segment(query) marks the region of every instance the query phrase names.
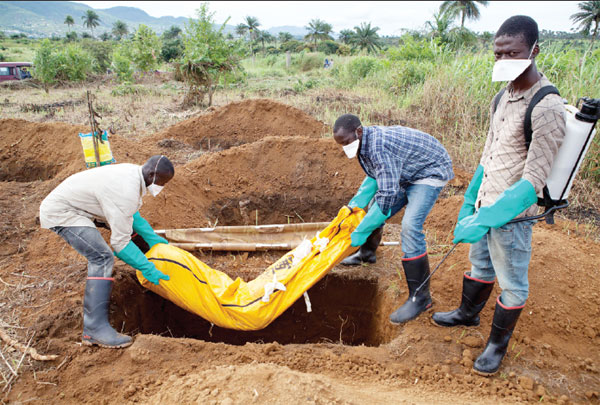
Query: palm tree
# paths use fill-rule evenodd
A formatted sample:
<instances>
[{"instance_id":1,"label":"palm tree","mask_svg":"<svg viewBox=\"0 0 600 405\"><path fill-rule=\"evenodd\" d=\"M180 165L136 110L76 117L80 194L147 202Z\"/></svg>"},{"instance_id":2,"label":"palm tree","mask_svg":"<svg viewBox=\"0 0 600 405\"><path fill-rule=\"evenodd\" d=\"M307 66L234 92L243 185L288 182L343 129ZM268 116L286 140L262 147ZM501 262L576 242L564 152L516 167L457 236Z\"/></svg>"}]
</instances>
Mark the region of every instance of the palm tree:
<instances>
[{"instance_id":1,"label":"palm tree","mask_svg":"<svg viewBox=\"0 0 600 405\"><path fill-rule=\"evenodd\" d=\"M83 25L92 30L92 36L93 38L93 29L98 26L99 26L100 22L100 19L96 12L92 10L87 10L85 15L81 17L84 20Z\"/></svg>"},{"instance_id":2,"label":"palm tree","mask_svg":"<svg viewBox=\"0 0 600 405\"><path fill-rule=\"evenodd\" d=\"M279 32L278 37L279 41L283 43L283 42L287 42L293 40L294 38L292 34L288 32Z\"/></svg>"},{"instance_id":3,"label":"palm tree","mask_svg":"<svg viewBox=\"0 0 600 405\"><path fill-rule=\"evenodd\" d=\"M570 18L574 23L578 23L581 30L584 34L589 35L592 30L592 34L590 40L590 50L592 49L594 40L597 36L600 22L600 1L596 0L594 1L587 1L578 3L578 6L581 11L570 16ZM593 23L593 29L591 28Z\"/></svg>"},{"instance_id":4,"label":"palm tree","mask_svg":"<svg viewBox=\"0 0 600 405\"><path fill-rule=\"evenodd\" d=\"M377 33L380 27L371 27L371 23L364 23L364 22L359 25L354 27L355 32L352 38L351 43L356 47L360 48L361 50L366 49L369 53L381 48L381 45L379 41L379 36Z\"/></svg>"},{"instance_id":5,"label":"palm tree","mask_svg":"<svg viewBox=\"0 0 600 405\"><path fill-rule=\"evenodd\" d=\"M350 44L355 33L353 30L347 29L345 29L340 31L338 40L343 43L346 44Z\"/></svg>"},{"instance_id":6,"label":"palm tree","mask_svg":"<svg viewBox=\"0 0 600 405\"><path fill-rule=\"evenodd\" d=\"M319 19L314 19L309 22L308 26L304 27L310 32L305 36L305 39L313 40L316 48L317 40L322 40L333 39L330 35L332 31L332 26L329 24Z\"/></svg>"},{"instance_id":7,"label":"palm tree","mask_svg":"<svg viewBox=\"0 0 600 405\"><path fill-rule=\"evenodd\" d=\"M67 15L65 19L64 24L66 24L67 25L69 30L71 29L69 28L75 24L73 17L69 15Z\"/></svg>"},{"instance_id":8,"label":"palm tree","mask_svg":"<svg viewBox=\"0 0 600 405\"><path fill-rule=\"evenodd\" d=\"M235 31L236 35L237 35L240 37L246 36L245 35L247 31L246 25L242 23L241 23L236 26Z\"/></svg>"},{"instance_id":9,"label":"palm tree","mask_svg":"<svg viewBox=\"0 0 600 405\"><path fill-rule=\"evenodd\" d=\"M251 41L256 40L257 36L257 30L260 25L261 25L257 18L255 17L250 16L246 16L245 21L246 22L239 25L238 26L238 27L243 26L245 30L245 31L249 33L250 39Z\"/></svg>"},{"instance_id":10,"label":"palm tree","mask_svg":"<svg viewBox=\"0 0 600 405\"><path fill-rule=\"evenodd\" d=\"M126 23L120 20L117 20L117 21L113 23L112 33L113 33L117 40L121 40L121 38L125 36L129 33L128 30Z\"/></svg>"},{"instance_id":11,"label":"palm tree","mask_svg":"<svg viewBox=\"0 0 600 405\"><path fill-rule=\"evenodd\" d=\"M275 38L273 35L266 31L262 30L257 30L257 41L260 41L262 44L263 55L265 52L265 42L269 43L272 42Z\"/></svg>"},{"instance_id":12,"label":"palm tree","mask_svg":"<svg viewBox=\"0 0 600 405\"><path fill-rule=\"evenodd\" d=\"M487 1L474 1L452 0L444 1L440 7L440 12L444 13L448 11L451 16L455 17L459 15L461 16L461 24L460 28L463 29L464 25L465 19L469 19L476 20L480 18L480 12L476 3L478 3L481 5L486 6L490 3Z\"/></svg>"},{"instance_id":13,"label":"palm tree","mask_svg":"<svg viewBox=\"0 0 600 405\"><path fill-rule=\"evenodd\" d=\"M444 42L448 42L448 36L452 23L453 16L447 11L438 10L438 12L433 14L433 21L426 21L426 25L430 30L430 35L435 38L440 38Z\"/></svg>"},{"instance_id":14,"label":"palm tree","mask_svg":"<svg viewBox=\"0 0 600 405\"><path fill-rule=\"evenodd\" d=\"M239 24L236 28L236 32L241 31L243 26L244 33L249 33L250 46L250 50L254 60L253 42L256 40L257 36L258 27L260 26L260 23L256 17L246 16L245 23Z\"/></svg>"}]
</instances>

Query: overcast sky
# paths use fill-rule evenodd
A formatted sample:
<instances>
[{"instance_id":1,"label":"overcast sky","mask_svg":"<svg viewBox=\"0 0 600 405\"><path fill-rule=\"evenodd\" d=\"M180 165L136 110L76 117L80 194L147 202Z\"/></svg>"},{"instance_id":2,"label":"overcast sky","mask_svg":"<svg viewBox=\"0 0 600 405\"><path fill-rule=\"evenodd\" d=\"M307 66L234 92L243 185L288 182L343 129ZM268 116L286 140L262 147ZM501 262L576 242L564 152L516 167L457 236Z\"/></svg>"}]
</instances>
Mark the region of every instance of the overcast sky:
<instances>
[{"instance_id":1,"label":"overcast sky","mask_svg":"<svg viewBox=\"0 0 600 405\"><path fill-rule=\"evenodd\" d=\"M215 13L215 22L222 23L227 17L231 17L229 24L236 25L242 22L245 16L257 17L263 29L287 25L304 27L311 19L318 18L332 24L335 33L343 29L351 29L362 22L370 22L374 26L380 27L379 35L400 35L402 29L422 29L426 21L432 19L432 14L438 10L441 1L408 1L386 2L368 1L352 2L346 1L342 2L320 1L309 2L301 1L209 1L209 9ZM464 26L478 32L487 31L495 32L502 22L510 16L518 14L529 15L537 21L540 29L559 31L570 31L573 26L569 17L579 10L576 1L490 1L487 7L479 5L482 17L477 21L467 21ZM116 6L130 6L140 8L153 17L169 16L180 17L192 17L201 3L192 1L77 1L98 9L108 8Z\"/></svg>"}]
</instances>

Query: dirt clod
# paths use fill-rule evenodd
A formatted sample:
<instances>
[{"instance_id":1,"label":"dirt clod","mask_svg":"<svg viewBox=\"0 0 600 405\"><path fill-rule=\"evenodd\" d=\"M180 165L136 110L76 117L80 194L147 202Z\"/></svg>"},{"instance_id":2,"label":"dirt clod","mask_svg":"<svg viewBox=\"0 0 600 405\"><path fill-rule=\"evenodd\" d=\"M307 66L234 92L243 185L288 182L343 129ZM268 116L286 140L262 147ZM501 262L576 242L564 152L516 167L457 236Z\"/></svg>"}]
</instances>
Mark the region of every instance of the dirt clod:
<instances>
[{"instance_id":1,"label":"dirt clod","mask_svg":"<svg viewBox=\"0 0 600 405\"><path fill-rule=\"evenodd\" d=\"M518 384L524 389L529 391L533 390L534 384L534 383L533 379L527 376L519 376L518 379Z\"/></svg>"}]
</instances>

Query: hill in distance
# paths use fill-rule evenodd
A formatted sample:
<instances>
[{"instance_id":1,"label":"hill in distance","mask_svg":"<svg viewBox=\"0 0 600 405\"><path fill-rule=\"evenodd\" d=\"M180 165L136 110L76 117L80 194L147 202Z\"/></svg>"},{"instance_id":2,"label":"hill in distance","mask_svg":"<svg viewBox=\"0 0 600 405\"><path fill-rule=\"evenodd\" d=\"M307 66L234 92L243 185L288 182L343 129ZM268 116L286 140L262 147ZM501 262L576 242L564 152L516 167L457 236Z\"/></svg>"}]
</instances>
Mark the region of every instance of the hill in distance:
<instances>
[{"instance_id":1,"label":"hill in distance","mask_svg":"<svg viewBox=\"0 0 600 405\"><path fill-rule=\"evenodd\" d=\"M84 4L67 1L0 1L0 30L7 34L22 33L32 37L64 36L68 31L74 31L80 34L84 32L90 33L90 30L83 26L82 16L86 14L87 10L94 10L100 18L100 25L92 31L96 37L105 32L110 32L115 22L120 20L126 23L130 32L135 31L140 24L145 24L159 34L174 25L183 29L185 24L190 19L183 17L173 17L169 16L153 17L137 7L118 6L105 9L97 9ZM302 27L287 26L268 28L269 33L276 35L280 32L289 32L297 38L303 37L306 33L306 29ZM72 16L76 24L69 28L64 22L67 15ZM235 26L226 24L225 33L235 33Z\"/></svg>"}]
</instances>

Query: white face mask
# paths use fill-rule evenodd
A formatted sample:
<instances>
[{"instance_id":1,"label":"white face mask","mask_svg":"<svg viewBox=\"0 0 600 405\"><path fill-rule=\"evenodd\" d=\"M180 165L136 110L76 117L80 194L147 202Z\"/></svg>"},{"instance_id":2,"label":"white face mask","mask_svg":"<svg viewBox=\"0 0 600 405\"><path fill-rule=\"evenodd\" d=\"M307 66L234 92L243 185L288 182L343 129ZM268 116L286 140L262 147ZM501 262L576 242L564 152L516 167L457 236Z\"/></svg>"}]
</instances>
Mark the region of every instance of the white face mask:
<instances>
[{"instance_id":1,"label":"white face mask","mask_svg":"<svg viewBox=\"0 0 600 405\"><path fill-rule=\"evenodd\" d=\"M157 162L154 170L154 174L152 184L150 184L147 188L147 189L153 197L156 197L161 191L164 187L159 185L155 184L156 174L156 170L161 159L162 159L162 155Z\"/></svg>"},{"instance_id":2,"label":"white face mask","mask_svg":"<svg viewBox=\"0 0 600 405\"><path fill-rule=\"evenodd\" d=\"M503 81L513 81L519 77L532 63L531 56L537 42L535 42L532 48L528 59L503 59L496 61L493 68L492 77L492 82Z\"/></svg>"},{"instance_id":3,"label":"white face mask","mask_svg":"<svg viewBox=\"0 0 600 405\"><path fill-rule=\"evenodd\" d=\"M164 187L153 183L147 187L147 189L153 197L156 197L161 191Z\"/></svg>"},{"instance_id":4,"label":"white face mask","mask_svg":"<svg viewBox=\"0 0 600 405\"><path fill-rule=\"evenodd\" d=\"M359 147L360 141L361 140L357 139L356 140L352 142L347 145L343 146L343 149L348 158L350 159L354 158L357 154Z\"/></svg>"}]
</instances>

